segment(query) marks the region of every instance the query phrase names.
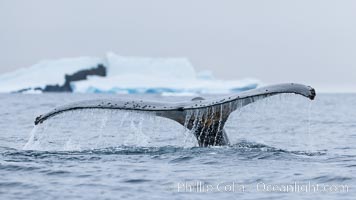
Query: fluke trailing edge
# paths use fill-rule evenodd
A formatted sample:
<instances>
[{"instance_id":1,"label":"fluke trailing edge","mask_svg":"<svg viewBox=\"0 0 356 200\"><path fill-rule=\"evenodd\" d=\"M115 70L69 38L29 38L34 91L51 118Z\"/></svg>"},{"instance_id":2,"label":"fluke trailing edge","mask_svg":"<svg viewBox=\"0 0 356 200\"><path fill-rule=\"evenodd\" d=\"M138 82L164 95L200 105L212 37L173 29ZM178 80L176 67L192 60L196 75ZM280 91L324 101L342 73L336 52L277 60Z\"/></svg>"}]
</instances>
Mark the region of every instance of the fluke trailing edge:
<instances>
[{"instance_id":1,"label":"fluke trailing edge","mask_svg":"<svg viewBox=\"0 0 356 200\"><path fill-rule=\"evenodd\" d=\"M314 88L299 84L289 83L287 84L281 84L264 87L214 99L206 100L200 97L192 99L192 101L176 103L166 102L153 102L141 100L129 100L117 98L109 99L101 99L82 101L76 102L55 108L49 112L36 118L35 125L41 123L54 116L67 111L86 109L113 109L128 110L140 112L150 112L157 116L171 119L190 129L196 137L200 146L214 146L227 145L229 142L224 130L224 126L230 114L237 109L261 99L278 94L287 93L291 93L298 94L313 100L316 94Z\"/></svg>"}]
</instances>

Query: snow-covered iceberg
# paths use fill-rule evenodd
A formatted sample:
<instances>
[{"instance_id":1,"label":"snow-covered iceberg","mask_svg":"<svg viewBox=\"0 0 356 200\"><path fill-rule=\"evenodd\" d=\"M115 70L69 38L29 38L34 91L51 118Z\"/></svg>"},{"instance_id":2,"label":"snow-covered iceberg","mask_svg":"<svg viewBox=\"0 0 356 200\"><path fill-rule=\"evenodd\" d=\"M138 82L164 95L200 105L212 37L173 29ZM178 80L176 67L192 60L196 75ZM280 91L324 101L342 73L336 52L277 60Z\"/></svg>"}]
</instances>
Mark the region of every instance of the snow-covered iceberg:
<instances>
[{"instance_id":1,"label":"snow-covered iceberg","mask_svg":"<svg viewBox=\"0 0 356 200\"><path fill-rule=\"evenodd\" d=\"M109 53L103 58L88 57L70 58L48 61L43 61L30 67L21 69L7 74L0 75L0 92L11 92L24 91L28 92L39 91L65 91L81 93L149 93L172 94L222 93L237 92L255 88L261 83L255 79L235 80L219 80L214 78L213 74L209 71L196 72L191 63L185 58L157 58L135 57L126 57L117 55L113 53Z\"/></svg>"}]
</instances>

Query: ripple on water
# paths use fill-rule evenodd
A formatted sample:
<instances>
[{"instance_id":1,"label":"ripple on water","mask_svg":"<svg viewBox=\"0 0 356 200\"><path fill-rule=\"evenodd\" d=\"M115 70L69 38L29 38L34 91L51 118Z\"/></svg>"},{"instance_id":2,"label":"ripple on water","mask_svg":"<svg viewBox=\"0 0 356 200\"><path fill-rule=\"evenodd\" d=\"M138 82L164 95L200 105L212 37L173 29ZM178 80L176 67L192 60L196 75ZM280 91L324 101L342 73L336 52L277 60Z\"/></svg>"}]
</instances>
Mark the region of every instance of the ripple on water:
<instances>
[{"instance_id":1,"label":"ripple on water","mask_svg":"<svg viewBox=\"0 0 356 200\"><path fill-rule=\"evenodd\" d=\"M179 163L188 161L193 159L195 157L189 156L180 156L180 157L172 159L170 162L171 163Z\"/></svg>"},{"instance_id":2,"label":"ripple on water","mask_svg":"<svg viewBox=\"0 0 356 200\"><path fill-rule=\"evenodd\" d=\"M51 162L58 160L79 161L99 161L106 155L150 155L151 159L163 160L168 159L170 163L175 163L186 162L202 155L217 157L225 156L238 155L239 160L264 159L286 159L305 158L325 155L325 152L290 151L281 149L258 143L244 141L230 146L201 148L203 147L190 147L188 148L171 146L153 147L120 146L116 147L103 148L78 151L45 151L23 150L17 150L13 149L2 152L3 159L9 162L28 162L42 160L45 162L47 160ZM20 167L27 167L25 166L17 166L10 170L21 170ZM205 161L201 163L209 163ZM32 170L31 166L28 170Z\"/></svg>"},{"instance_id":3,"label":"ripple on water","mask_svg":"<svg viewBox=\"0 0 356 200\"><path fill-rule=\"evenodd\" d=\"M29 166L23 165L7 164L1 164L0 166L0 170L9 171L9 172L22 171L33 171L41 169L40 167Z\"/></svg>"},{"instance_id":4,"label":"ripple on water","mask_svg":"<svg viewBox=\"0 0 356 200\"><path fill-rule=\"evenodd\" d=\"M147 182L151 182L151 180L145 179L128 179L123 181L124 182L134 184L144 183Z\"/></svg>"},{"instance_id":5,"label":"ripple on water","mask_svg":"<svg viewBox=\"0 0 356 200\"><path fill-rule=\"evenodd\" d=\"M341 183L352 180L353 179L349 177L339 176L321 175L323 176L318 176L311 179L313 181L315 181L319 183Z\"/></svg>"}]
</instances>

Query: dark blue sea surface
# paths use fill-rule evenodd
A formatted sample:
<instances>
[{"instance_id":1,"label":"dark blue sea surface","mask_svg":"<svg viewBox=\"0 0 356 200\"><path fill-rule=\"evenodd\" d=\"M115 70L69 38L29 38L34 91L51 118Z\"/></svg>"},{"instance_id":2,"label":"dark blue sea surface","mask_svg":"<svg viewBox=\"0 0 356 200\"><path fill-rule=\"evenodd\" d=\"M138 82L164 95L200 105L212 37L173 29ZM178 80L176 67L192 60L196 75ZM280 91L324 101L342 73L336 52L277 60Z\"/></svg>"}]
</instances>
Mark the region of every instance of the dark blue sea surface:
<instances>
[{"instance_id":1,"label":"dark blue sea surface","mask_svg":"<svg viewBox=\"0 0 356 200\"><path fill-rule=\"evenodd\" d=\"M33 124L35 117L59 105L79 100L106 97L115 97L115 95L93 94L0 94L0 199L215 199L219 198L244 199L356 199L356 94L318 94L314 102L296 95L283 95L271 97L249 105L233 113L225 126L231 145L222 147L197 147L196 141L185 128L169 120L133 112L101 110L73 111L56 116L35 129ZM125 98L141 98L162 101L176 101L189 100L193 97L163 97L156 95L130 95Z\"/></svg>"}]
</instances>

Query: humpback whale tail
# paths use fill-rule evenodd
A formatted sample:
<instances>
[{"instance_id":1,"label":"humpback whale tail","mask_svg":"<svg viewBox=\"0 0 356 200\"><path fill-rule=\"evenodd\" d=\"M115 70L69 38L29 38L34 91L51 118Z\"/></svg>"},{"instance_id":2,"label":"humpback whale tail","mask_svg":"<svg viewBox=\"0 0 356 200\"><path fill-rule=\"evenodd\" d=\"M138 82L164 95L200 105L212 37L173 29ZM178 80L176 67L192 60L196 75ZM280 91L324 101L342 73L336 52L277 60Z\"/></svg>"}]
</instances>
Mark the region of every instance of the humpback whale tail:
<instances>
[{"instance_id":1,"label":"humpback whale tail","mask_svg":"<svg viewBox=\"0 0 356 200\"><path fill-rule=\"evenodd\" d=\"M131 110L141 112L149 112L153 113L157 116L167 118L175 121L189 129L194 134L197 139L199 146L216 146L227 145L229 142L226 134L224 128L225 123L231 113L237 109L264 98L283 93L292 93L304 96L312 100L315 98L315 91L312 87L299 84L290 83L286 84L281 84L264 87L243 92L210 100L206 100L200 97L195 98L188 102L173 103L169 102L157 102L138 100L133 100L129 101L119 98L90 100L77 102L58 107L47 113L36 118L35 126L58 114L68 111L84 109L110 109Z\"/></svg>"}]
</instances>

